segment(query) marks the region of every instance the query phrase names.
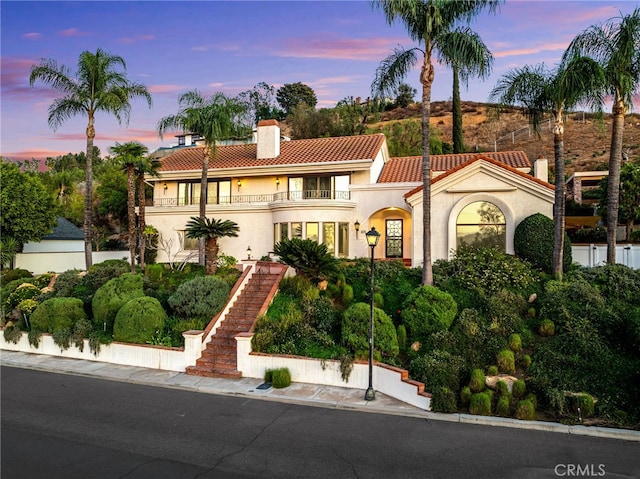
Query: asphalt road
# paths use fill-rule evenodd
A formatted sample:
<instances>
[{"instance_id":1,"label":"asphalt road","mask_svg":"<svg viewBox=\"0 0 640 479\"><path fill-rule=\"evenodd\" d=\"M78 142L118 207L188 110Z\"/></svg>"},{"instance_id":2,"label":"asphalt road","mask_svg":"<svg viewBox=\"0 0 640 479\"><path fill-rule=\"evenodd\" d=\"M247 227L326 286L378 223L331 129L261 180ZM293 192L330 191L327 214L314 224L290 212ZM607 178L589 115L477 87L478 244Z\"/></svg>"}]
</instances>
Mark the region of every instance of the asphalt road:
<instances>
[{"instance_id":1,"label":"asphalt road","mask_svg":"<svg viewBox=\"0 0 640 479\"><path fill-rule=\"evenodd\" d=\"M640 478L640 445L636 442L516 429L463 424L389 415L311 407L239 397L222 396L7 367L1 367L1 479L212 478L542 478L569 477Z\"/></svg>"}]
</instances>

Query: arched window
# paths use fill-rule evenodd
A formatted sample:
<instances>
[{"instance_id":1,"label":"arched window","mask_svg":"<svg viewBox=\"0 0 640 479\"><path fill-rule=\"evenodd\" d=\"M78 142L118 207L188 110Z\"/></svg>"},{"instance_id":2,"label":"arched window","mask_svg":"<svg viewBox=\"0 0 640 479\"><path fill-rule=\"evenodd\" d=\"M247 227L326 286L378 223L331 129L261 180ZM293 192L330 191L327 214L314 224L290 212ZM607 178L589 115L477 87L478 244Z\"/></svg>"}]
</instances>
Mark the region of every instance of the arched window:
<instances>
[{"instance_id":1,"label":"arched window","mask_svg":"<svg viewBox=\"0 0 640 479\"><path fill-rule=\"evenodd\" d=\"M456 245L458 248L465 245L482 246L493 246L498 248L503 251L506 251L506 223L504 214L495 204L485 201L478 201L469 204L459 213L456 224Z\"/></svg>"}]
</instances>

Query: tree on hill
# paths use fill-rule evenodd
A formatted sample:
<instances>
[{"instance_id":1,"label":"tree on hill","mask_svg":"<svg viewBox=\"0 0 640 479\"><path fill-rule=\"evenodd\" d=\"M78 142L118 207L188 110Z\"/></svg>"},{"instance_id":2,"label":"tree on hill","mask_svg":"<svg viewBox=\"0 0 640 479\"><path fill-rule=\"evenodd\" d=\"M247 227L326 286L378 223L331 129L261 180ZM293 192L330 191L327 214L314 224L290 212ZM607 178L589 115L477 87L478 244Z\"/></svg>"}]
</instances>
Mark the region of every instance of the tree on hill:
<instances>
[{"instance_id":1,"label":"tree on hill","mask_svg":"<svg viewBox=\"0 0 640 479\"><path fill-rule=\"evenodd\" d=\"M398 48L380 64L376 72L376 76L372 84L373 96L384 96L391 93L418 61L422 60L420 79L422 86L422 165L423 187L423 285L433 285L431 254L431 188L430 145L430 115L431 93L435 70L432 60L435 51L441 51L447 34L455 30L457 24L462 21L469 22L487 7L492 13L503 0L414 0L410 1L388 0L371 0L372 7L382 9L389 24L393 24L397 20L403 23L407 30L411 39L417 42L422 46L409 49Z\"/></svg>"},{"instance_id":2,"label":"tree on hill","mask_svg":"<svg viewBox=\"0 0 640 479\"><path fill-rule=\"evenodd\" d=\"M224 237L238 237L239 226L235 222L228 220L212 219L206 218L192 217L187 224L185 233L188 238L200 239L204 239L206 243L206 274L215 274L218 268L217 264L219 248L218 239Z\"/></svg>"},{"instance_id":3,"label":"tree on hill","mask_svg":"<svg viewBox=\"0 0 640 479\"><path fill-rule=\"evenodd\" d=\"M48 120L50 126L55 130L70 118L79 115L86 115L88 121L86 130L85 201L83 230L85 238L85 260L87 269L92 265L92 231L93 227L92 210L92 189L95 128L95 114L100 111L113 115L120 123L124 120L128 123L131 107L131 100L138 97L143 97L151 107L151 96L145 86L128 80L124 71L119 71L118 66L126 71L126 63L122 57L110 54L98 48L95 53L84 51L80 54L76 74L72 74L68 67L59 64L53 59L43 59L39 65L32 66L30 74L30 86L34 85L36 81L41 81L63 94L50 105Z\"/></svg>"},{"instance_id":4,"label":"tree on hill","mask_svg":"<svg viewBox=\"0 0 640 479\"><path fill-rule=\"evenodd\" d=\"M300 82L289 84L285 84L277 90L276 95L277 102L284 110L286 115L292 113L296 106L303 103L312 108L315 108L317 101L316 95L312 88L307 85Z\"/></svg>"},{"instance_id":5,"label":"tree on hill","mask_svg":"<svg viewBox=\"0 0 640 479\"><path fill-rule=\"evenodd\" d=\"M574 38L563 57L563 61L578 56L592 56L604 69L606 81L606 93L613 97L612 113L613 119L609 164L607 220L607 263L615 264L616 237L618 221L621 163L625 116L633 105L633 97L637 92L640 85L640 6L630 14L613 18L602 24L592 26Z\"/></svg>"}]
</instances>

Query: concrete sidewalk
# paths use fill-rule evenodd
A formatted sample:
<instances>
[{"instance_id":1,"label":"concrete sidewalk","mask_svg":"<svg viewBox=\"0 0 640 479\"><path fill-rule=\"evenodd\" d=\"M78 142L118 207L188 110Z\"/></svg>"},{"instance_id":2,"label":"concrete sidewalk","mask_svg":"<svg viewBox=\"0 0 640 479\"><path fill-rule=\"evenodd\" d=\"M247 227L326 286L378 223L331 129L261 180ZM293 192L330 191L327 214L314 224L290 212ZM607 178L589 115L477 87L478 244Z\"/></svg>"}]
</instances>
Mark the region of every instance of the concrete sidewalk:
<instances>
[{"instance_id":1,"label":"concrete sidewalk","mask_svg":"<svg viewBox=\"0 0 640 479\"><path fill-rule=\"evenodd\" d=\"M289 387L281 389L257 389L262 383L261 379L251 378L231 379L211 378L188 375L184 373L49 356L0 350L0 362L2 366L16 367L56 373L77 375L144 385L179 389L203 393L238 396L318 407L407 416L435 420L494 426L508 427L611 438L623 440L640 441L640 431L586 426L573 426L537 421L523 421L507 418L479 416L464 414L447 414L428 412L379 393L374 401L364 401L364 390L303 383L292 383Z\"/></svg>"}]
</instances>

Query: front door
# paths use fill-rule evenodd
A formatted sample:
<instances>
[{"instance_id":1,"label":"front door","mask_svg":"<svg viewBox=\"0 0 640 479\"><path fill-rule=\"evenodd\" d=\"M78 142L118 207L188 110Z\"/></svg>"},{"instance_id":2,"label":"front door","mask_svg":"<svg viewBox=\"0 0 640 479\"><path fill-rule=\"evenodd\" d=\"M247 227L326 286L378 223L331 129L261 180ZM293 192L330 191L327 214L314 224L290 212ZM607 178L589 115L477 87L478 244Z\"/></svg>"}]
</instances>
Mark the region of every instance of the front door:
<instances>
[{"instance_id":1,"label":"front door","mask_svg":"<svg viewBox=\"0 0 640 479\"><path fill-rule=\"evenodd\" d=\"M392 220L386 220L385 251L386 258L403 258L403 220L399 219L394 219Z\"/></svg>"}]
</instances>

